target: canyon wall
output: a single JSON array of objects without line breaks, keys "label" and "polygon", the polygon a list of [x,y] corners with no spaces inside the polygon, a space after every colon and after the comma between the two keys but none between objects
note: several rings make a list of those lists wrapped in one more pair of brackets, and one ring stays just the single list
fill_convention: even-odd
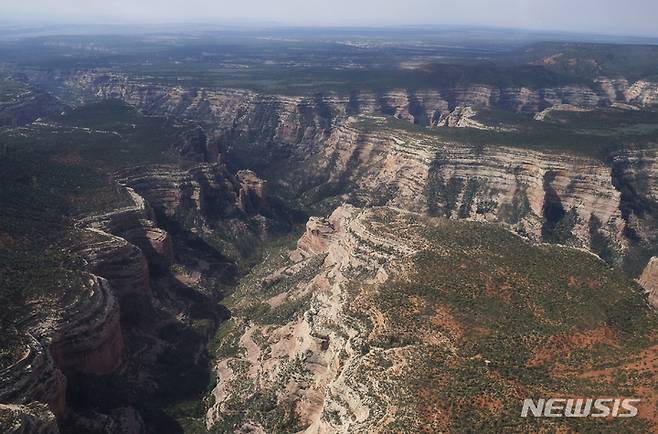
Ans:
[{"label": "canyon wall", "polygon": [[433,215],[487,222],[500,222],[521,234],[537,241],[548,241],[588,248],[613,261],[626,252],[628,241],[624,235],[626,228],[622,194],[615,186],[616,182],[612,168],[599,159],[501,146],[467,145],[430,136],[397,130],[363,130],[348,124],[335,129],[330,138],[324,142],[312,170],[325,173],[329,184],[335,184],[340,198],[366,206],[388,205]]},{"label": "canyon wall", "polygon": [[[583,349],[608,346],[627,374],[637,373],[632,347],[617,348],[616,330],[600,338],[584,339],[612,329],[609,312],[617,305],[619,314],[629,311],[628,297],[633,296],[640,316],[654,321],[655,312],[646,305],[639,291],[631,291],[632,282],[581,249],[532,244],[494,225],[432,217],[394,207],[358,207],[342,205],[326,218],[312,217],[292,251],[283,248],[246,276],[234,293],[231,320],[223,325],[216,363],[217,383],[208,402],[207,425],[210,431],[338,433],[365,432],[451,432],[474,431],[496,414],[509,417],[502,403],[508,399],[516,402],[535,389],[539,394],[545,382],[516,374],[539,368],[554,380],[571,384],[572,378],[560,371],[566,357],[598,384],[610,385],[610,371],[580,365]],[[638,418],[656,422],[653,411],[641,411]],[[643,389],[642,380],[632,387],[638,394]],[[556,349],[546,350],[552,342],[564,342]],[[591,305],[597,319],[585,316]],[[517,431],[533,431],[529,424]],[[617,329],[628,325],[621,320]],[[651,339],[646,348],[655,348]]]},{"label": "canyon wall", "polygon": [[232,175],[222,163],[201,163],[187,169],[172,165],[158,165],[134,167],[116,172],[114,178],[121,184],[136,190],[148,200],[155,210],[169,217],[175,216],[181,209],[194,210],[207,217],[222,218],[234,216],[239,212],[253,214],[265,208],[265,181],[259,179],[252,171],[242,171]]},{"label": "canyon wall", "polygon": [[90,72],[58,77],[59,83],[79,98],[119,98],[148,113],[179,116],[201,122],[205,136],[194,135],[183,147],[212,162],[222,149],[233,165],[254,168],[280,190],[313,202],[333,194],[359,204],[392,205],[449,217],[500,222],[533,239],[588,248],[606,260],[620,264],[626,260],[630,273],[637,275],[650,256],[657,226],[655,146],[640,148],[626,147],[603,160],[502,146],[466,145],[423,135],[388,129],[362,128],[349,117],[385,114],[424,126],[483,127],[472,119],[472,108],[497,108],[540,116],[552,108],[578,110],[613,106],[626,109],[649,107],[658,103],[657,83],[600,77],[590,84],[537,89],[473,86],[434,90],[370,92],[300,96],[265,95],[246,90],[228,89],[192,89],[144,84],[124,74]]},{"label": "canyon wall", "polygon": [[9,366],[3,367],[0,379],[0,401],[23,405],[37,401],[47,404],[50,410],[59,421],[64,421],[69,411],[66,399],[66,373],[79,372],[102,375],[114,371],[121,362],[124,344],[119,319],[119,304],[107,281],[91,274],[83,274],[78,277],[71,276],[70,286],[54,304],[50,301],[41,307],[36,301],[31,314],[24,318],[16,327],[26,331],[26,343],[21,357]]},{"label": "canyon wall", "polygon": [[[370,364],[384,351],[379,348],[367,348],[366,342],[377,332],[354,309],[362,298],[348,293],[348,287],[357,292],[386,281],[393,262],[411,256],[423,246],[412,230],[398,231],[384,225],[373,226],[369,220],[374,212],[346,205],[337,209],[326,219],[312,218],[296,249],[290,252],[291,261],[288,265],[263,276],[261,280],[244,284],[239,304],[247,307],[255,295],[273,310],[280,309],[285,313],[280,317],[275,316],[271,325],[238,316],[234,318],[235,342],[239,349],[234,356],[222,358],[217,367],[218,383],[213,392],[214,403],[207,412],[208,429],[225,430],[238,412],[245,415],[234,429],[249,429],[261,432],[268,429],[291,430],[302,427],[308,432],[340,432],[371,431],[386,414],[386,405],[392,401],[378,384],[384,381],[383,373]],[[271,394],[276,406],[277,418],[268,426],[259,425],[263,422],[252,418],[251,405],[243,405]],[[286,282],[296,282],[292,288]]]},{"label": "canyon wall", "polygon": [[[80,232],[70,250],[84,259],[88,273],[43,316],[38,303],[31,307],[34,313],[22,325],[30,338],[19,361],[0,370],[0,401],[14,404],[0,406],[26,428],[34,426],[32,401],[48,404],[48,417],[41,417],[44,433],[52,429],[51,417],[64,421],[70,410],[65,399],[68,373],[105,375],[116,371],[127,356],[121,321],[121,301],[132,295],[155,297],[150,267],[165,269],[176,262],[173,236],[161,226],[165,223],[186,236],[236,236],[253,252],[250,236],[260,237],[271,213],[268,183],[313,203],[329,199],[366,206],[388,206],[400,213],[413,212],[448,218],[498,223],[533,241],[564,244],[589,250],[612,264],[622,264],[628,256],[642,273],[638,281],[647,290],[650,302],[658,306],[655,257],[647,264],[657,240],[658,217],[658,147],[626,147],[603,160],[576,155],[503,146],[463,143],[377,125],[381,119],[370,117],[376,127],[362,125],[363,115],[389,115],[423,126],[480,127],[471,121],[472,108],[500,108],[533,115],[555,106],[641,108],[658,103],[658,84],[601,78],[591,85],[538,89],[478,86],[428,91],[357,92],[347,95],[279,96],[232,89],[211,90],[145,85],[119,74],[85,73],[64,78],[64,86],[78,98],[119,98],[150,114],[185,117],[201,124],[182,138],[173,151],[189,160],[184,164],[163,164],[125,168],[112,174],[112,179],[125,188],[132,204],[106,213],[79,218],[75,226]],[[235,344],[245,352],[218,363],[219,382],[207,417],[209,427],[222,423],[235,409],[230,398],[246,399],[235,385],[240,382],[283,391],[282,402],[289,403],[305,425],[319,432],[340,426],[348,430],[364,430],[385,421],[387,398],[384,392],[378,402],[363,395],[378,389],[376,382],[363,386],[350,380],[369,369],[361,334],[376,332],[346,305],[349,283],[381,284],[396,270],[388,265],[417,253],[423,245],[412,233],[393,232],[384,222],[373,229],[368,221],[372,212],[342,205],[327,218],[312,218],[290,259],[291,264],[263,277],[256,287],[265,291],[293,278],[294,286],[274,295],[265,303],[272,308],[287,302],[298,316],[281,324],[262,326],[237,317],[236,324],[241,331]],[[202,270],[178,266],[178,274],[167,275],[157,284],[184,283],[207,296],[212,290],[200,288],[201,274],[215,267],[207,264]],[[242,170],[232,173],[222,161],[224,151],[238,168],[255,167],[258,171]],[[180,323],[187,313],[176,312],[170,323]],[[374,329],[383,328],[373,313]],[[382,355],[378,349],[367,357]]]},{"label": "canyon wall", "polygon": [[[0,401],[20,406],[33,405],[38,402],[47,404],[49,410],[45,414],[53,414],[59,423],[63,423],[71,412],[66,396],[67,376],[82,374],[105,375],[115,372],[125,358],[124,337],[121,321],[120,300],[132,293],[150,294],[148,263],[141,249],[127,240],[128,237],[136,243],[160,246],[159,237],[152,237],[156,225],[149,219],[148,207],[140,196],[129,190],[134,205],[107,213],[78,219],[68,250],[72,260],[66,279],[58,283],[47,299],[28,301],[28,314],[15,325],[27,339],[22,356],[11,365],[3,367],[0,379]],[[36,421],[17,408],[13,413],[19,428],[31,432]],[[165,232],[157,229],[159,235]]]},{"label": "canyon wall", "polygon": [[[67,276],[47,299],[29,300],[26,307],[28,313],[15,326],[27,343],[19,343],[15,351],[20,356],[0,370],[0,423],[8,422],[16,432],[57,432],[57,424],[70,431],[107,429],[113,432],[141,432],[145,425],[134,407],[137,398],[176,391],[163,392],[170,380],[155,377],[168,369],[160,365],[169,362],[162,353],[188,351],[176,357],[176,363],[187,363],[185,375],[191,370],[199,378],[201,371],[208,369],[206,344],[217,324],[227,314],[215,306],[220,296],[216,286],[229,284],[234,277],[237,259],[228,258],[230,244],[243,240],[253,254],[271,226],[278,224],[276,212],[271,211],[266,182],[248,169],[231,174],[223,163],[198,163],[187,161],[180,164],[142,166],[123,169],[111,174],[110,179],[125,195],[125,204],[109,211],[74,217],[62,249]],[[96,387],[107,387],[110,395],[127,393],[125,407],[114,409],[104,414],[94,412],[105,407]],[[98,376],[113,375],[118,384],[95,386]],[[231,230],[236,232],[226,245],[208,244],[203,239],[228,238]],[[80,399],[93,401],[87,410],[80,412]],[[74,401],[67,399],[67,389],[73,388]],[[39,412],[32,408],[39,403],[47,405]],[[198,329],[191,330],[196,320],[200,324]],[[96,416],[89,418],[89,408]],[[175,253],[180,246],[182,254]]]},{"label": "canyon wall", "polygon": [[[486,85],[456,86],[444,89],[408,91],[400,89],[381,92],[359,91],[344,95],[334,93],[303,96],[266,95],[240,89],[192,89],[146,84],[133,77],[121,73],[83,72],[75,74],[47,78],[60,82],[70,92],[79,97],[119,98],[147,112],[188,117],[194,119],[211,121],[219,127],[246,126],[252,131],[259,125],[274,127],[269,133],[281,139],[308,139],[311,132],[300,129],[295,125],[312,122],[318,130],[333,125],[333,119],[362,114],[388,114],[420,125],[433,126],[440,125],[455,108],[465,106],[480,108],[497,108],[532,114],[557,105],[571,105],[583,108],[593,108],[624,104],[634,107],[644,107],[658,104],[658,83],[643,80],[631,83],[623,79],[599,78],[589,85],[572,85],[543,88],[512,87],[502,88]],[[45,80],[37,74],[34,79]]]}]

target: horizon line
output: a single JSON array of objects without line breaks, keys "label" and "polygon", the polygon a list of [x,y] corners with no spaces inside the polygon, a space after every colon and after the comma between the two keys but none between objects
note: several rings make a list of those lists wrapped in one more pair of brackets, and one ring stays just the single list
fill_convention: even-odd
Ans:
[{"label": "horizon line", "polygon": [[[607,33],[591,30],[572,30],[553,28],[529,28],[469,23],[403,23],[399,24],[385,23],[351,23],[347,24],[329,23],[322,24],[304,23],[286,23],[277,21],[223,20],[145,21],[120,20],[103,22],[92,19],[50,20],[46,19],[28,20],[17,18],[1,18],[0,27],[7,26],[47,27],[60,26],[74,26],[112,28],[131,28],[140,27],[149,28],[166,27],[205,26],[209,27],[220,26],[233,27],[228,29],[213,29],[217,31],[226,30],[236,30],[242,28],[252,30],[259,28],[264,31],[278,29],[303,30],[389,30],[393,29],[402,30],[406,29],[411,30],[416,29],[433,30],[461,29],[534,34],[545,34],[615,38],[644,39],[658,41],[658,34],[654,35],[639,33],[613,32]],[[197,31],[210,31],[210,29],[197,29]]]}]

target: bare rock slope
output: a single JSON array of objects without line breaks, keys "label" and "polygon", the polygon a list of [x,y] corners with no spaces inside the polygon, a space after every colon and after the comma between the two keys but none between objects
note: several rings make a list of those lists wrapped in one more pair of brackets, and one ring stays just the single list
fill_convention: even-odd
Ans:
[{"label": "bare rock slope", "polygon": [[[223,325],[216,366],[217,380],[206,419],[209,429],[219,432],[461,432],[475,429],[525,431],[533,429],[518,417],[516,404],[529,394],[544,393],[583,383],[603,394],[618,387],[599,366],[594,351],[583,356],[582,349],[600,346],[612,352],[605,365],[630,373],[655,351],[656,340],[651,331],[656,318],[631,280],[621,279],[595,257],[574,249],[533,245],[495,226],[427,217],[390,207],[361,209],[347,205],[337,208],[328,219],[312,218],[296,247],[288,252],[274,252],[244,280],[233,298],[233,318]],[[597,312],[613,313],[617,307],[632,310],[637,319],[648,322],[646,349],[638,351],[624,345],[624,326]],[[624,383],[637,394],[655,382],[654,368],[644,366],[647,376]],[[642,409],[633,429],[649,429],[658,422],[650,404]],[[549,430],[572,430],[573,419],[543,420],[542,427]],[[595,430],[597,421],[584,422]]]},{"label": "bare rock slope", "polygon": [[146,112],[178,116],[199,121],[206,131],[198,154],[213,162],[222,148],[235,166],[255,169],[282,191],[289,192],[310,202],[341,194],[358,204],[392,205],[455,218],[502,222],[529,238],[587,248],[612,263],[623,264],[636,276],[654,251],[656,226],[655,157],[655,145],[637,149],[632,147],[601,158],[558,152],[528,150],[521,146],[498,146],[460,142],[383,128],[363,128],[354,120],[387,114],[417,125],[490,128],[473,119],[474,112],[485,107],[539,115],[549,110],[591,110],[603,107],[644,108],[656,105],[656,84],[643,79],[633,83],[621,78],[599,77],[588,86],[582,84],[547,88],[498,88],[486,85],[457,86],[445,89],[409,91],[392,90],[378,94],[365,91],[342,95],[332,93],[303,96],[267,95],[240,89],[194,89],[148,84],[123,73],[83,72],[56,78],[63,86],[78,97],[119,98]]}]

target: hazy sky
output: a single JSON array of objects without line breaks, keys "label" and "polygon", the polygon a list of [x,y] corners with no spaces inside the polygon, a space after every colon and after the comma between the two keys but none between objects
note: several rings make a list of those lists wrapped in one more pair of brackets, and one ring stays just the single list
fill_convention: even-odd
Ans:
[{"label": "hazy sky", "polygon": [[298,25],[380,25],[441,24],[480,25],[548,30],[563,30],[575,32],[591,32],[658,36],[658,0],[360,0],[112,0],[0,0],[0,20],[42,20],[54,21],[135,22],[176,23],[196,21],[210,22],[265,22]]}]

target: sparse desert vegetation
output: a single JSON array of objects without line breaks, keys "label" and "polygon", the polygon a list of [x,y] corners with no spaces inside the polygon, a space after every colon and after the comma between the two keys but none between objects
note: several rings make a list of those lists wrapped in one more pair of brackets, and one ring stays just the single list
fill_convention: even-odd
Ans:
[{"label": "sparse desert vegetation", "polygon": [[[0,431],[63,433],[392,432],[655,432],[658,424],[658,279],[658,50],[644,39],[567,35],[521,34],[507,30],[409,28],[271,29],[207,29],[65,34],[46,35],[44,29],[3,28],[0,38],[0,325]],[[636,397],[642,399],[636,418],[521,418],[522,399],[542,397]]]}]

